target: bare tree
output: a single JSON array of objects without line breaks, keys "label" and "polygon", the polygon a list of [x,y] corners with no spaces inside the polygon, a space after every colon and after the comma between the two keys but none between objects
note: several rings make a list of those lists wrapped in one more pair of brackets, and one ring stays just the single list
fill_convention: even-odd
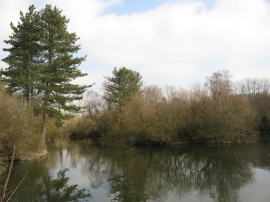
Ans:
[{"label": "bare tree", "polygon": [[231,76],[228,70],[222,70],[220,71],[214,72],[212,76],[207,78],[206,87],[208,87],[213,98],[219,97],[221,95],[227,95],[231,93],[232,91],[232,87]]},{"label": "bare tree", "polygon": [[104,111],[106,106],[105,105],[104,99],[102,97],[99,93],[93,90],[88,90],[85,97],[84,106],[86,107],[86,111],[87,115],[92,116],[97,115]]}]

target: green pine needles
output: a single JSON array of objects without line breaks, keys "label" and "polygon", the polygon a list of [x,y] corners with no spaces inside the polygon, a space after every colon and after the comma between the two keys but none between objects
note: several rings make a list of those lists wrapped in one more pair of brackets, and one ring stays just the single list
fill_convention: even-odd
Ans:
[{"label": "green pine needles", "polygon": [[80,45],[75,44],[79,39],[75,33],[67,32],[67,25],[69,21],[61,12],[58,8],[48,5],[43,9],[38,12],[32,4],[26,14],[20,13],[20,21],[17,26],[10,24],[13,31],[12,35],[5,42],[9,47],[2,49],[10,54],[2,60],[8,64],[7,68],[1,72],[1,80],[7,83],[8,89],[11,94],[15,93],[21,95],[27,102],[31,102],[34,106],[36,114],[42,117],[44,125],[48,117],[60,119],[64,118],[69,112],[78,112],[81,108],[71,103],[72,101],[82,99],[82,95],[89,86],[85,85],[75,85],[70,82],[76,78],[88,75],[81,72],[77,67],[85,60],[86,56],[82,57],[74,56],[80,49]]},{"label": "green pine needles", "polygon": [[105,92],[104,98],[109,108],[111,108],[115,107],[119,109],[120,112],[122,108],[132,97],[134,95],[139,91],[142,85],[142,80],[141,82],[142,77],[138,72],[125,68],[127,67],[123,67],[118,69],[114,68],[112,77],[105,77],[106,81],[103,85]]}]

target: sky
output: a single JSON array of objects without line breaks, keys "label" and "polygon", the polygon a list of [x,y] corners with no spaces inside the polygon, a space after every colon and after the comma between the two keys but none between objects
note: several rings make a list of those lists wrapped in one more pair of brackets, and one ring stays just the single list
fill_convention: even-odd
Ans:
[{"label": "sky", "polygon": [[[75,0],[0,0],[0,59],[4,58],[8,54],[1,50],[7,46],[4,42],[11,34],[10,22],[17,24],[19,20],[19,12],[27,12],[28,7],[33,3],[39,11],[47,4],[56,5],[70,20],[68,24],[68,30],[77,34],[80,38],[81,49],[78,53],[79,56],[87,55],[86,61],[81,64],[79,68],[83,72],[88,73],[89,76],[75,80],[80,84],[88,84],[95,83],[94,89],[100,90],[105,76],[111,76],[114,67],[126,67],[141,73],[144,85],[187,87],[197,82],[204,82],[206,77],[211,76],[214,72],[224,69],[231,73],[233,80],[241,80],[247,78],[270,78],[270,0],[264,0]],[[0,67],[6,68],[6,63],[0,62]]]}]

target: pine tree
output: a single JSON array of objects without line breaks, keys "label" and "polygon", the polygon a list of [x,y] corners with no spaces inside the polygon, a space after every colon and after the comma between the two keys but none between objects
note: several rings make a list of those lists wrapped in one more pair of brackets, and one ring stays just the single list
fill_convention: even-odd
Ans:
[{"label": "pine tree", "polygon": [[24,15],[21,11],[20,16],[21,23],[20,21],[16,27],[11,23],[11,28],[13,31],[13,33],[9,40],[5,40],[5,43],[11,46],[10,48],[4,48],[3,50],[10,53],[7,57],[2,60],[8,64],[8,68],[0,73],[3,75],[2,80],[8,84],[8,88],[9,92],[14,93],[20,93],[26,101],[31,101],[35,94],[35,83],[37,79],[38,72],[39,54],[39,34],[41,31],[40,27],[38,26],[39,22],[39,18],[35,10],[35,8],[32,4],[29,8],[28,13]]},{"label": "pine tree", "polygon": [[43,64],[41,68],[41,74],[39,90],[42,94],[40,102],[40,114],[42,114],[43,120],[45,122],[48,116],[59,118],[63,118],[63,111],[72,111],[77,112],[81,108],[69,102],[82,99],[82,95],[88,86],[75,85],[70,83],[74,78],[85,76],[77,67],[81,62],[85,60],[85,57],[74,57],[73,54],[80,50],[80,46],[75,44],[78,38],[75,33],[69,33],[67,30],[67,24],[69,21],[66,17],[61,15],[61,12],[58,8],[47,5],[40,13],[42,32],[41,43]]},{"label": "pine tree", "polygon": [[103,84],[103,87],[105,91],[104,99],[105,99],[109,108],[115,107],[119,109],[121,111],[122,107],[129,101],[134,94],[138,92],[142,84],[141,78],[142,78],[140,74],[138,72],[130,70],[125,67],[123,67],[118,69],[114,68],[112,77],[106,77],[104,78],[108,80]]},{"label": "pine tree", "polygon": [[78,112],[81,108],[71,103],[72,101],[82,99],[82,95],[89,86],[72,84],[71,81],[79,77],[87,76],[77,68],[87,57],[76,57],[73,55],[80,50],[80,45],[77,45],[78,38],[75,33],[69,33],[67,30],[67,25],[69,21],[66,16],[62,15],[62,11],[57,8],[47,4],[43,10],[35,11],[35,6],[30,6],[28,14],[21,13],[21,21],[16,28],[12,23],[13,34],[8,41],[4,41],[11,46],[11,48],[3,49],[11,54],[2,60],[9,65],[7,69],[2,72],[2,80],[6,81],[12,93],[16,92],[19,93],[28,101],[34,100],[36,114],[42,117],[42,129],[43,137],[45,140],[46,126],[45,128],[47,118],[50,117],[60,120],[67,116],[67,112]]}]

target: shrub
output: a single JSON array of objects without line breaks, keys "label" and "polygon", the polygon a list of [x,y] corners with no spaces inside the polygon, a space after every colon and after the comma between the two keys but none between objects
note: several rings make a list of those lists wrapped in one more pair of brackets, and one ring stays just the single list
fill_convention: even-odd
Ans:
[{"label": "shrub", "polygon": [[26,103],[22,102],[14,96],[7,95],[2,89],[0,92],[0,144],[1,146],[0,151],[6,153],[10,153],[14,144],[16,147],[16,153],[20,154],[28,152],[34,152],[35,150],[44,149],[44,145],[40,145],[40,127],[39,120],[33,115],[31,106],[27,105]]},{"label": "shrub", "polygon": [[206,89],[202,89],[191,92],[191,97],[189,103],[188,111],[188,115],[185,122],[185,126],[182,131],[194,141],[201,142],[233,142],[238,141],[245,139],[247,134],[253,129],[253,123],[254,119],[251,108],[247,102],[242,98],[238,96],[223,94],[216,96],[209,96]]},{"label": "shrub", "polygon": [[76,116],[66,121],[65,124],[66,125],[65,128],[66,133],[70,134],[73,138],[78,138],[89,137],[91,134],[95,129],[95,125],[91,118],[84,116]]}]

